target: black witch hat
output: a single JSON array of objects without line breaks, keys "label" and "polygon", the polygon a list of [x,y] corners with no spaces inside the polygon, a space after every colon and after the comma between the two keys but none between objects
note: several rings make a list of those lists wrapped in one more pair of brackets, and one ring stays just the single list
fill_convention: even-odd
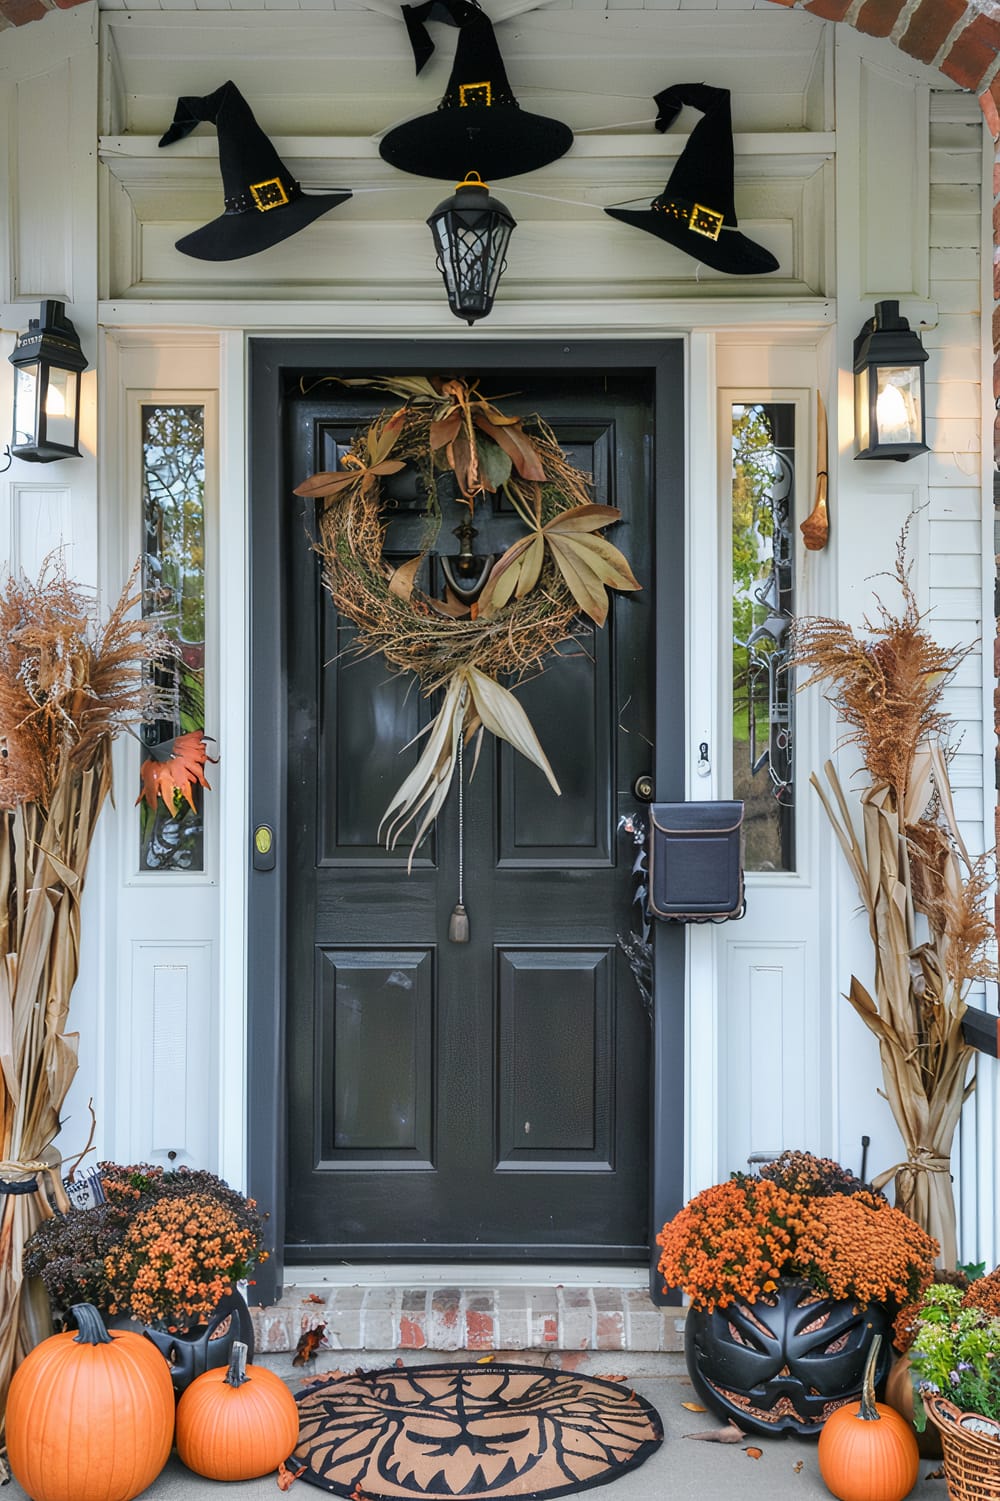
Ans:
[{"label": "black witch hat", "polygon": [[276,152],[236,85],[229,80],[207,97],[179,97],[172,124],[157,144],[166,147],[190,134],[200,122],[215,122],[219,140],[219,157],[225,200],[224,214],[176,242],[176,248],[189,256],[211,261],[226,261],[252,255],[284,240],[352,196],[349,190],[317,195],[305,195]]},{"label": "black witch hat", "polygon": [[424,0],[424,4],[401,6],[413,50],[418,74],[434,49],[424,22],[441,21],[460,29],[449,85],[436,111],[415,118],[389,130],[380,143],[380,155],[393,166],[416,175],[461,180],[472,170],[489,180],[527,173],[560,158],[569,148],[573,139],[571,128],[554,119],[522,111],[510,87],[491,21],[473,0]]},{"label": "black witch hat", "polygon": [[701,84],[677,84],[654,96],[658,111],[656,127],[660,132],[667,130],[686,103],[702,111],[704,116],[695,126],[672,171],[662,194],[645,211],[610,207],[604,211],[612,217],[657,235],[713,269],[736,275],[756,275],[779,269],[775,256],[739,231],[734,202],[734,154],[729,90]]}]

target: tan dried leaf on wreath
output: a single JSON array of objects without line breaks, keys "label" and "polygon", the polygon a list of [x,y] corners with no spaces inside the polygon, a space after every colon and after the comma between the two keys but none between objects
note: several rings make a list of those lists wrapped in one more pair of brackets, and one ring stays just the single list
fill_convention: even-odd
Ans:
[{"label": "tan dried leaf on wreath", "polygon": [[600,529],[619,519],[621,512],[615,507],[593,504],[566,510],[510,547],[495,564],[479,601],[479,614],[487,620],[513,598],[522,599],[539,581],[546,546],[579,608],[597,624],[603,626],[609,609],[607,587],[627,591],[641,588],[623,554],[602,536],[595,535]]}]

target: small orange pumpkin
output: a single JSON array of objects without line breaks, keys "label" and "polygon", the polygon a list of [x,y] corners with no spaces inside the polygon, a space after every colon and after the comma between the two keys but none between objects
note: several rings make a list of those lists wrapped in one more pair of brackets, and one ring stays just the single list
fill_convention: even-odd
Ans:
[{"label": "small orange pumpkin", "polygon": [[219,1481],[249,1480],[268,1474],[291,1455],[299,1436],[299,1407],[283,1380],[264,1367],[246,1365],[247,1345],[236,1340],[227,1369],[217,1368],[204,1372],[182,1394],[177,1411],[177,1450],[182,1462],[195,1473]]},{"label": "small orange pumpkin", "polygon": [[8,1456],[13,1476],[34,1501],[132,1501],[159,1475],[169,1456],[173,1437],[175,1402],[169,1367],[160,1352],[140,1334],[127,1331],[108,1332],[96,1308],[82,1304],[71,1309],[79,1331],[53,1335],[34,1348],[13,1374],[5,1413]]},{"label": "small orange pumpkin", "polygon": [[875,1334],[866,1363],[860,1405],[856,1410],[850,1402],[837,1409],[827,1420],[820,1434],[817,1457],[821,1475],[828,1489],[841,1501],[903,1501],[915,1484],[918,1476],[919,1458],[917,1443],[912,1427],[892,1408],[874,1401],[874,1371],[882,1335]]}]

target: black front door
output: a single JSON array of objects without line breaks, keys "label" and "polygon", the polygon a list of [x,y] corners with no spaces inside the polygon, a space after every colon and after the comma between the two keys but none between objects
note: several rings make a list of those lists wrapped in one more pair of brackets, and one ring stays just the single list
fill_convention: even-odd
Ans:
[{"label": "black front door", "polygon": [[[345,650],[353,634],[324,591],[294,485],[318,469],[332,469],[357,428],[393,399],[375,392],[288,382],[283,409],[282,517],[274,566],[283,569],[279,721],[284,726],[285,776],[284,1028],[287,1141],[285,1256],[291,1263],[382,1258],[646,1260],[650,1239],[650,1020],[620,943],[636,927],[633,838],[621,824],[638,810],[634,782],[656,771],[657,652],[681,660],[680,593],[667,640],[656,608],[653,561],[653,380],[647,371],[531,373],[527,364],[494,373],[467,370],[512,413],[541,412],[576,465],[593,475],[597,499],[622,509],[611,539],[628,555],[643,592],[616,596],[605,629],[583,628],[545,673],[517,690],[563,790],[557,798],[542,775],[507,746],[487,738],[474,778],[466,774],[461,832],[457,789],[406,871],[409,848],[385,851],[375,835],[385,807],[418,753],[407,746],[434,711],[408,679],[393,675],[382,658],[358,659]],[[521,531],[502,495],[476,510],[476,552],[499,554]],[[426,524],[418,504],[394,512],[385,552],[401,560],[419,552]],[[449,918],[458,896],[460,843],[471,941],[449,941]],[[438,552],[458,551],[450,530],[462,519],[444,488]],[[656,527],[680,526],[660,505]]]}]

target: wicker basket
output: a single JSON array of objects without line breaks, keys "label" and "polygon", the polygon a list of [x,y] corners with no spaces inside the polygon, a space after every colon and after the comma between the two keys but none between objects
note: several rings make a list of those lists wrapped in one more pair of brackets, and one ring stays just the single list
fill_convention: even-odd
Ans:
[{"label": "wicker basket", "polygon": [[978,1434],[961,1425],[962,1420],[976,1415],[961,1413],[957,1407],[939,1396],[926,1395],[924,1401],[927,1413],[941,1434],[947,1488],[952,1501],[1000,1501],[1000,1440]]}]

